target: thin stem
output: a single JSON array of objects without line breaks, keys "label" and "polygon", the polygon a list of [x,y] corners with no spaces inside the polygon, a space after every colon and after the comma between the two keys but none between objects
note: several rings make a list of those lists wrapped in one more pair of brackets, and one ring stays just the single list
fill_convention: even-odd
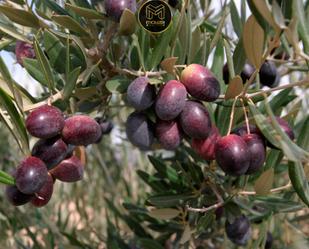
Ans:
[{"label": "thin stem", "polygon": [[[270,193],[274,193],[281,192],[283,190],[290,188],[292,185],[290,181],[289,183],[283,186],[276,188],[270,190]],[[241,191],[237,193],[240,195],[256,195],[256,192],[254,191]]]},{"label": "thin stem", "polygon": [[213,205],[209,207],[201,208],[194,208],[187,205],[186,208],[188,211],[195,212],[199,212],[204,213],[210,211],[214,209],[216,209],[223,206],[224,203],[222,202],[218,202],[218,203]]},{"label": "thin stem", "polygon": [[49,98],[45,100],[32,105],[25,106],[23,109],[24,112],[26,112],[37,108],[44,105],[53,103],[54,102],[55,102],[63,97],[62,92],[59,92],[53,95]]},{"label": "thin stem", "polygon": [[247,133],[250,134],[249,120],[248,119],[246,107],[245,107],[243,99],[241,99],[241,103],[243,110],[245,118],[246,127],[247,129]]},{"label": "thin stem", "polygon": [[297,86],[308,85],[309,85],[309,79],[307,79],[297,82],[284,85],[269,89],[261,91],[247,95],[248,98],[252,98],[256,96],[262,95],[266,93],[271,93],[275,91],[276,91],[293,87]]},{"label": "thin stem", "polygon": [[231,132],[233,124],[234,119],[235,107],[237,100],[239,97],[240,96],[237,96],[234,101],[232,107],[230,118],[230,121],[227,135],[229,135]]}]

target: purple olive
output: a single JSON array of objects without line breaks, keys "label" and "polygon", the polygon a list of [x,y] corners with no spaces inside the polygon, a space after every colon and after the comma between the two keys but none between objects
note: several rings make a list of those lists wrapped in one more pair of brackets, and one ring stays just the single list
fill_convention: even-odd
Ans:
[{"label": "purple olive", "polygon": [[23,194],[25,193],[20,192],[16,186],[7,186],[6,189],[5,193],[6,197],[11,204],[15,206],[20,206],[25,204],[29,202],[33,197],[33,195]]},{"label": "purple olive", "polygon": [[53,192],[53,187],[54,181],[53,177],[49,174],[46,182],[43,186],[35,195],[32,199],[31,202],[32,205],[36,207],[42,207],[46,205],[50,200],[52,196]]},{"label": "purple olive", "polygon": [[81,145],[86,146],[94,143],[100,138],[101,134],[101,128],[99,124],[93,119],[85,115],[76,115],[66,119],[64,127],[62,131],[62,137],[65,142],[69,144],[76,145]]},{"label": "purple olive", "polygon": [[57,108],[53,106],[48,105],[44,105],[33,110],[28,116],[26,120],[26,127],[28,131],[32,136],[40,138],[50,138],[60,134],[64,126],[64,117],[61,111]]},{"label": "purple olive", "polygon": [[194,101],[186,101],[185,106],[183,110],[180,115],[179,121],[181,126],[183,130],[188,136],[192,138],[202,139],[206,139],[210,132],[212,127],[210,117],[208,112],[206,108],[201,103]]},{"label": "purple olive", "polygon": [[236,217],[234,221],[231,223],[228,222],[228,220],[226,221],[225,228],[226,233],[228,238],[234,243],[238,245],[246,245],[246,244],[250,238],[251,234],[251,228],[249,219],[246,216],[242,215],[243,216]]},{"label": "purple olive", "polygon": [[64,160],[56,167],[50,171],[51,175],[56,179],[65,182],[75,182],[80,180],[83,179],[84,169],[84,167],[80,159],[75,156],[71,156],[73,157]]},{"label": "purple olive", "polygon": [[168,121],[158,120],[156,126],[156,136],[159,142],[165,150],[173,150],[177,148],[180,145],[182,137],[181,130],[177,122],[175,121]]},{"label": "purple olive", "polygon": [[252,174],[257,172],[263,165],[265,161],[266,157],[266,149],[264,141],[259,135],[255,134],[247,134],[243,136],[243,138],[247,145],[247,149],[249,150],[250,158],[250,162],[249,167],[246,173],[247,174]]},{"label": "purple olive", "polygon": [[149,84],[149,79],[146,77],[138,77],[130,84],[127,90],[127,98],[128,104],[134,108],[138,111],[146,110],[148,108],[154,103],[156,95],[155,89],[154,85]]},{"label": "purple olive", "polygon": [[215,158],[215,145],[216,143],[221,137],[219,133],[219,131],[217,127],[213,126],[207,138],[203,139],[192,139],[192,147],[196,152],[198,154],[204,159],[207,160],[214,160]]},{"label": "purple olive", "polygon": [[191,64],[182,71],[181,76],[181,81],[185,86],[189,94],[196,98],[200,100],[211,102],[215,101],[219,97],[220,91],[220,86],[218,81],[209,69],[201,65],[197,64]]},{"label": "purple olive", "polygon": [[238,176],[242,175],[246,173],[249,167],[250,163],[250,156],[248,148],[246,143],[242,137],[232,134],[223,137],[217,141],[215,148],[215,157],[217,162],[220,167],[226,174],[234,176]]},{"label": "purple olive", "polygon": [[141,113],[134,112],[129,115],[129,116],[126,122],[126,132],[128,140],[134,145],[143,150],[150,150],[154,140],[154,132],[153,123],[148,119],[146,115]]},{"label": "purple olive", "polygon": [[187,93],[186,89],[183,84],[182,84],[178,81],[174,80],[170,80],[164,85],[161,88],[155,103],[155,110],[158,117],[162,120],[172,120],[176,118],[181,112],[185,106]]},{"label": "purple olive", "polygon": [[38,192],[43,186],[46,182],[48,175],[47,167],[46,166],[43,161],[35,157],[31,156],[23,160],[19,165],[16,171],[15,179],[17,188],[23,193],[26,194],[33,194]]},{"label": "purple olive", "polygon": [[46,165],[49,170],[56,166],[58,164],[66,157],[68,148],[67,144],[62,140],[60,136],[55,137],[47,139],[40,139],[34,146],[32,150],[32,156],[34,156],[42,160]]}]

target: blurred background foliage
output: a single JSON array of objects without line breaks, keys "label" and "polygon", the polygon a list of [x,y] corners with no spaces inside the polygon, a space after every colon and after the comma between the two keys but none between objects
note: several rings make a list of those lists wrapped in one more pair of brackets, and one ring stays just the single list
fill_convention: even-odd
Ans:
[{"label": "blurred background foliage", "polygon": [[[111,134],[104,137],[101,143],[87,148],[86,174],[84,180],[73,184],[56,182],[53,197],[46,207],[37,209],[29,205],[17,208],[10,206],[3,196],[4,186],[0,194],[0,248],[111,248],[115,249],[140,248],[146,249],[175,248],[237,248],[224,236],[224,220],[233,218],[243,211],[253,222],[253,239],[246,248],[263,248],[268,230],[274,237],[274,248],[308,249],[309,188],[308,183],[308,161],[301,160],[308,155],[309,142],[308,107],[308,89],[304,87],[289,88],[271,95],[268,102],[258,96],[252,100],[258,104],[250,106],[250,121],[255,121],[269,140],[273,134],[278,134],[276,127],[265,125],[265,117],[273,114],[285,117],[295,129],[297,145],[286,138],[282,138],[281,150],[269,149],[265,167],[253,176],[236,178],[227,177],[214,165],[204,161],[191,149],[187,140],[175,152],[168,152],[158,149],[152,152],[142,152],[135,148],[127,141],[124,130],[125,121],[132,109],[126,106],[125,94],[128,83],[147,70],[152,83],[158,86],[175,76],[161,72],[160,62],[171,57],[178,57],[176,65],[198,63],[209,66],[221,83],[221,94],[225,93],[227,88],[222,79],[222,68],[227,59],[234,68],[235,74],[239,74],[247,58],[244,47],[243,30],[251,11],[263,30],[262,46],[269,47],[269,39],[279,34],[281,45],[269,58],[275,61],[282,77],[281,84],[290,83],[308,79],[309,63],[308,55],[309,49],[309,1],[294,0],[290,1],[221,1],[201,0],[181,1],[173,11],[173,23],[166,32],[158,36],[149,34],[136,24],[135,16],[129,13],[122,22],[135,25],[135,30],[112,22],[104,14],[103,1],[70,0],[66,1],[36,0],[30,1],[1,1],[0,12],[0,49],[14,53],[16,39],[34,43],[36,59],[23,59],[24,69],[40,84],[39,96],[32,96],[7,70],[2,62],[0,84],[5,93],[1,95],[1,108],[12,103],[15,108],[7,109],[2,114],[3,119],[9,115],[12,121],[9,125],[17,135],[13,137],[2,121],[0,131],[0,151],[1,169],[8,173],[19,162],[27,148],[28,140],[23,135],[23,128],[17,118],[23,119],[28,108],[54,95],[54,104],[69,114],[79,112],[87,113],[92,116],[106,116],[114,122],[115,128]],[[245,188],[253,191],[255,181],[269,169],[274,171],[275,177],[263,180],[274,188],[286,185],[291,177],[293,186],[277,193],[265,195],[238,195],[237,192]],[[219,100],[215,103],[206,104],[222,134],[227,133],[232,101]],[[188,211],[187,207],[200,207],[211,206],[217,202],[217,194],[224,200],[224,219],[215,219],[218,215],[213,210],[203,213]],[[241,108],[236,108],[235,126],[242,125],[244,118]],[[283,52],[289,55],[290,59],[274,59],[275,55]],[[220,11],[213,11],[213,2],[220,6]],[[250,93],[259,92],[259,83],[255,88],[250,89]],[[59,98],[58,91],[63,92],[63,98]],[[173,59],[166,64],[173,67]],[[30,139],[30,147],[35,142]],[[270,191],[264,189],[255,191]]]}]

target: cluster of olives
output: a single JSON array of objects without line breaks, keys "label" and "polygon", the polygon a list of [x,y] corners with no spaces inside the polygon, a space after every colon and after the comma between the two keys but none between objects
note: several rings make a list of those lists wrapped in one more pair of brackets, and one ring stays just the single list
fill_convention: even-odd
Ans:
[{"label": "cluster of olives", "polygon": [[84,115],[76,115],[66,118],[58,108],[50,105],[44,105],[33,110],[28,116],[26,120],[26,130],[34,137],[39,138],[32,148],[31,155],[27,157],[23,160],[12,174],[15,180],[15,185],[6,187],[6,195],[10,203],[16,206],[22,205],[31,202],[34,206],[39,207],[46,205],[51,198],[53,191],[53,185],[56,179],[65,182],[75,182],[83,179],[84,166],[81,160],[74,153],[76,146],[86,146],[90,144],[96,143],[101,140],[102,136],[110,131],[112,127],[111,123],[100,119],[96,120]]},{"label": "cluster of olives", "polygon": [[[179,146],[184,135],[194,139],[206,139],[214,130],[212,126],[208,111],[204,105],[196,100],[205,101],[215,101],[218,97],[220,93],[220,85],[214,76],[206,67],[196,64],[192,64],[183,70],[180,81],[176,80],[171,80],[167,82],[162,86],[157,95],[155,86],[150,84],[148,77],[140,77],[134,80],[129,86],[127,92],[127,103],[136,109],[128,118],[126,124],[126,131],[129,141],[136,146],[143,150],[150,150],[156,138],[163,148],[169,150],[174,150]],[[155,123],[151,121],[148,114],[152,111],[155,113],[156,117]],[[187,99],[188,93],[197,100]]]},{"label": "cluster of olives", "polygon": [[[260,78],[260,82],[262,86],[267,86],[271,88],[276,87],[279,83],[280,77],[278,71],[274,62],[270,61],[265,61],[262,65],[259,72]],[[245,63],[245,64],[242,71],[241,71],[240,75],[244,84],[245,84],[247,80],[249,80],[252,74],[254,73],[255,69],[250,63]],[[230,78],[229,71],[228,66],[229,65],[225,64],[222,70],[223,75],[223,79],[226,85],[227,83],[228,85]]]},{"label": "cluster of olives", "polygon": [[[163,148],[169,150],[174,150],[179,146],[183,137],[191,139],[192,148],[205,160],[215,160],[220,167],[227,175],[238,176],[246,174],[252,174],[258,171],[264,163],[266,155],[266,140],[257,127],[252,125],[248,127],[249,131],[245,125],[234,130],[231,134],[221,137],[218,128],[211,121],[208,111],[201,101],[211,102],[216,100],[220,93],[220,86],[217,80],[209,69],[201,65],[195,64],[191,64],[182,71],[180,81],[175,80],[171,80],[165,83],[156,94],[156,87],[150,84],[148,77],[140,77],[134,80],[129,86],[127,90],[127,100],[128,104],[137,110],[129,115],[126,124],[126,131],[128,139],[132,144],[143,150],[150,150],[156,139]],[[290,138],[294,140],[294,134],[288,123],[277,116],[277,121]],[[155,122],[149,118],[155,112]],[[187,99],[189,93],[194,99]],[[268,143],[272,147],[274,146]]]}]

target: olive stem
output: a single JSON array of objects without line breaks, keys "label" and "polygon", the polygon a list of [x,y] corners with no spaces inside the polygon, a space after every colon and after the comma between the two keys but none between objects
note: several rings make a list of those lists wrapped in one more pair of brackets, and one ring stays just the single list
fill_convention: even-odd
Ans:
[{"label": "olive stem", "polygon": [[[270,193],[274,193],[281,192],[283,190],[290,188],[292,185],[290,181],[289,183],[283,186],[276,188],[271,189],[270,192]],[[254,191],[241,191],[239,192],[238,193],[238,194],[243,195],[256,195],[256,192]]]},{"label": "olive stem", "polygon": [[250,134],[249,122],[246,108],[245,107],[243,99],[241,99],[241,103],[243,110],[245,118],[246,127],[247,129],[247,133]]},{"label": "olive stem", "polygon": [[307,79],[293,83],[287,84],[273,88],[262,91],[256,92],[257,93],[248,94],[247,96],[248,98],[252,98],[256,96],[262,95],[266,93],[271,93],[275,91],[276,91],[293,87],[297,86],[306,85],[308,84],[309,86],[309,80]]},{"label": "olive stem", "polygon": [[211,206],[203,208],[194,208],[187,205],[186,208],[189,211],[196,212],[200,212],[202,213],[210,211],[214,209],[216,209],[223,206],[224,202],[219,202]]},{"label": "olive stem", "polygon": [[63,97],[62,92],[59,92],[55,94],[43,101],[36,103],[32,105],[25,106],[23,109],[24,112],[26,112],[37,108],[47,104],[50,104],[62,98]]},{"label": "olive stem", "polygon": [[233,124],[234,119],[235,107],[237,100],[239,97],[240,96],[236,96],[236,97],[233,103],[230,117],[230,121],[228,130],[227,134],[228,136],[231,132]]}]

